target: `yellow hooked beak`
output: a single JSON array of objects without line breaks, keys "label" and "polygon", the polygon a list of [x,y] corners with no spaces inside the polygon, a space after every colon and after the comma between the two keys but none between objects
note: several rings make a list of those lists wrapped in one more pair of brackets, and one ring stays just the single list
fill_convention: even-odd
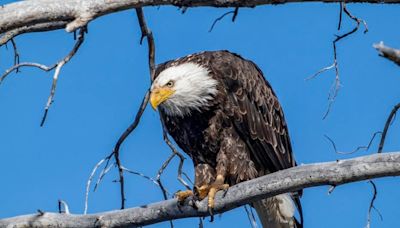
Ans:
[{"label": "yellow hooked beak", "polygon": [[159,105],[163,102],[167,100],[175,91],[173,89],[166,87],[162,87],[160,88],[155,88],[151,91],[150,98],[150,103],[153,109],[156,110]]}]

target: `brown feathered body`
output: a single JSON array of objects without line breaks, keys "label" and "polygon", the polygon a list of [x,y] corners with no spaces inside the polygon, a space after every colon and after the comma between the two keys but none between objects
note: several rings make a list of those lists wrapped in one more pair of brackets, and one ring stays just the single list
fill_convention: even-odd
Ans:
[{"label": "brown feathered body", "polygon": [[[166,115],[161,108],[161,115],[164,120],[168,132],[184,152],[188,154],[193,161],[195,172],[195,187],[213,183],[217,173],[225,173],[227,184],[232,185],[280,170],[292,167],[296,165],[293,155],[287,127],[281,105],[271,87],[264,77],[261,71],[254,63],[228,51],[201,52],[159,65],[156,71],[156,75],[169,67],[189,62],[204,66],[208,71],[210,76],[218,81],[217,88],[218,92],[208,106],[198,110],[193,110],[190,115],[180,116],[172,116]],[[254,204],[258,213],[265,214],[260,216],[264,226],[269,225],[273,227],[296,227],[295,221],[292,226],[279,226],[278,220],[270,217],[279,212],[279,202],[272,202],[281,199],[268,199]],[[300,206],[299,199],[295,199],[296,205]],[[261,218],[266,216],[270,218]]]}]

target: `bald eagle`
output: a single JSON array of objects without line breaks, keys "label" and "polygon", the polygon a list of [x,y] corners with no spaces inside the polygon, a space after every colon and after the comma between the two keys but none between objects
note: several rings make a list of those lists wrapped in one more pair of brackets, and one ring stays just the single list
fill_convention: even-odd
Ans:
[{"label": "bald eagle", "polygon": [[[194,192],[201,199],[208,197],[208,206],[213,209],[215,193],[232,185],[280,170],[296,166],[293,155],[287,127],[282,109],[275,94],[259,68],[254,63],[228,51],[209,51],[190,55],[158,65],[155,73],[156,77],[151,87],[150,103],[154,109],[158,109],[168,132],[173,138],[181,149],[193,160],[195,173]],[[264,227],[277,228],[302,227],[302,213],[299,198],[301,194],[289,193],[261,200],[252,204],[256,210]],[[177,193],[180,200],[193,194],[192,190]],[[298,208],[301,222],[296,221],[295,216],[295,204]]]}]

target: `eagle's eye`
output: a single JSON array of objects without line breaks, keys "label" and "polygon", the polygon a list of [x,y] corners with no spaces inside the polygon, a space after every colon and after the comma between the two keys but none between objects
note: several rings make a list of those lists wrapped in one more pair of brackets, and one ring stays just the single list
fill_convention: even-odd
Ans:
[{"label": "eagle's eye", "polygon": [[174,86],[174,82],[172,80],[166,83],[166,85],[167,87],[172,88]]}]

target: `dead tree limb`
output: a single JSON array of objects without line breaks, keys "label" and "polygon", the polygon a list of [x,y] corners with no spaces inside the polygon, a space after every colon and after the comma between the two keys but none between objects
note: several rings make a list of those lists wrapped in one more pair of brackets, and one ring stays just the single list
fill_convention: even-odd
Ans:
[{"label": "dead tree limb", "polygon": [[[215,213],[221,213],[263,198],[269,197],[288,192],[293,192],[305,188],[324,185],[337,186],[343,184],[375,178],[400,175],[400,152],[376,154],[350,159],[304,165],[280,171],[232,186],[226,193],[222,192],[218,193],[216,198]],[[190,205],[191,200],[189,198],[184,205],[178,206],[176,199],[171,199],[152,204],[123,210],[119,210],[87,215],[60,214],[58,213],[46,213],[26,215],[0,220],[0,227],[89,227],[111,227],[142,226],[180,218],[207,216],[208,215],[207,203],[207,199],[197,203],[196,206]]]},{"label": "dead tree limb", "polygon": [[13,38],[21,34],[33,32],[42,32],[60,29],[65,28],[68,22],[66,21],[55,21],[53,22],[49,22],[36,24],[29,26],[24,26],[7,32],[3,34],[0,39],[0,46],[3,45],[9,41]]},{"label": "dead tree limb", "polygon": [[[51,1],[45,0],[32,0],[28,1],[20,1],[3,5],[0,9],[0,35],[12,31],[19,34],[26,32],[49,30],[64,28],[69,32],[73,31],[86,25],[95,18],[108,14],[128,9],[150,6],[161,5],[173,5],[181,7],[197,7],[201,6],[224,7],[254,7],[260,5],[282,4],[286,3],[303,2],[343,2],[343,0],[249,0],[245,1],[223,0],[198,0],[194,1],[158,0],[73,0],[66,1],[62,0],[55,0]],[[400,0],[349,0],[345,3],[400,3]]]},{"label": "dead tree limb", "polygon": [[376,44],[373,45],[373,47],[379,51],[379,55],[388,59],[400,66],[400,51],[399,49],[395,49],[384,45],[385,44],[381,41],[380,43]]},{"label": "dead tree limb", "polygon": [[328,106],[326,111],[322,119],[326,119],[326,118],[330,112],[334,102],[339,93],[340,88],[342,87],[339,70],[339,65],[337,55],[337,43],[343,39],[349,36],[358,31],[361,23],[365,26],[364,34],[368,32],[368,28],[367,24],[364,20],[359,18],[355,16],[348,10],[345,2],[344,1],[340,3],[340,10],[338,28],[338,32],[341,28],[342,18],[343,12],[352,20],[356,23],[355,27],[351,30],[341,35],[336,35],[336,38],[332,41],[333,49],[333,63],[330,65],[321,69],[316,73],[310,77],[309,76],[306,80],[312,79],[318,76],[322,73],[331,69],[335,69],[335,79],[330,88],[328,95]]}]

